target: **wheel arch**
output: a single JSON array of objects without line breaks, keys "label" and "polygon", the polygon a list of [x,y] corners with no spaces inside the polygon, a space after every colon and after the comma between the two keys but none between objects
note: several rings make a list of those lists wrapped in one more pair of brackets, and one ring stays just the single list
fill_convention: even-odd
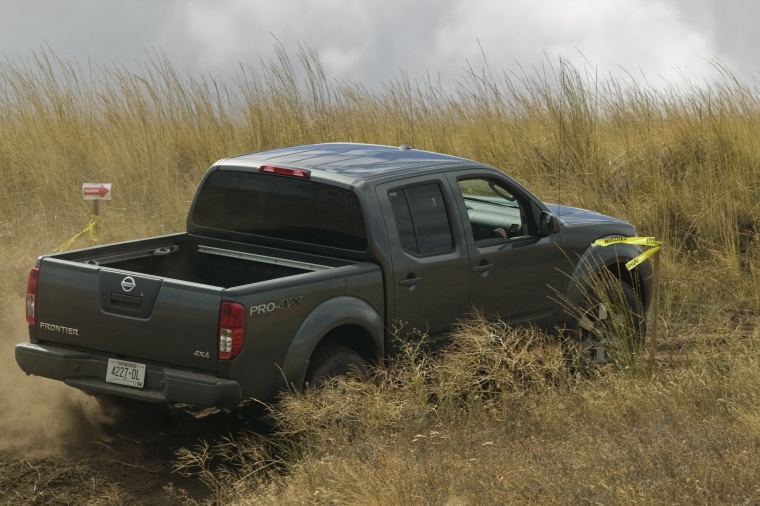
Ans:
[{"label": "wheel arch", "polygon": [[384,355],[384,328],[382,318],[367,302],[353,297],[339,296],[324,302],[314,309],[301,325],[293,339],[287,353],[283,369],[284,377],[288,380],[290,389],[301,391],[311,358],[317,350],[330,345],[340,345],[356,351],[369,363],[381,360]]},{"label": "wheel arch", "polygon": [[560,326],[571,329],[576,327],[575,319],[572,314],[571,308],[580,306],[587,290],[589,276],[604,269],[621,281],[628,283],[641,300],[644,310],[648,309],[651,297],[652,270],[651,262],[643,262],[634,269],[629,271],[626,266],[627,262],[635,258],[644,251],[638,246],[631,244],[617,244],[608,246],[590,246],[580,258],[571,276],[565,292],[561,297],[564,309],[558,319]]}]

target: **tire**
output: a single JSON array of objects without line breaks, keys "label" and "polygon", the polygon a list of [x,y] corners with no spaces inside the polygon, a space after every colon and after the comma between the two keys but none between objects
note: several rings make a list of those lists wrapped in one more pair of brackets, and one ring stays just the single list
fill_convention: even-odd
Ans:
[{"label": "tire", "polygon": [[592,292],[586,297],[578,321],[578,347],[581,361],[596,365],[614,363],[622,367],[632,365],[643,348],[646,331],[646,321],[643,304],[631,285],[620,280],[618,290],[611,286],[601,290],[601,296]]},{"label": "tire", "polygon": [[349,378],[365,378],[368,373],[368,367],[366,362],[360,354],[354,350],[341,345],[331,345],[319,349],[314,353],[307,371],[304,388],[322,388],[333,380],[344,381]]}]

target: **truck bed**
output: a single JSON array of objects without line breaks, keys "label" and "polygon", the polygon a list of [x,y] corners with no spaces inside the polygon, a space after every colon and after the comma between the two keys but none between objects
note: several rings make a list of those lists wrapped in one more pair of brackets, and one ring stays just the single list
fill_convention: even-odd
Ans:
[{"label": "truck bed", "polygon": [[[217,328],[220,306],[228,290],[253,285],[245,293],[255,293],[254,284],[273,280],[321,271],[329,272],[353,262],[208,238],[201,239],[185,233],[114,244],[40,257],[39,323],[33,342],[56,344],[109,353],[114,356],[149,361],[207,371],[216,371]],[[177,338],[163,339],[169,332]]]},{"label": "truck bed", "polygon": [[50,256],[57,259],[76,262],[146,275],[223,288],[229,288],[346,265],[352,262],[330,258],[253,246],[219,240],[204,238],[201,242],[199,238],[183,233],[63,253]]}]

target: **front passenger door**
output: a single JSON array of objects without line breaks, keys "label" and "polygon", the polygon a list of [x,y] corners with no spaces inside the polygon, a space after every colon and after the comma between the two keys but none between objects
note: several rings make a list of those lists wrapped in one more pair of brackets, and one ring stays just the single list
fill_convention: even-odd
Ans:
[{"label": "front passenger door", "polygon": [[539,206],[535,200],[515,184],[492,175],[478,175],[468,172],[453,178],[452,185],[459,189],[461,198],[458,203],[464,220],[469,251],[472,299],[475,306],[491,316],[498,316],[508,324],[529,323],[546,328],[553,324],[564,277],[560,269],[566,270],[568,261],[558,244],[559,234],[545,236],[538,233]]}]

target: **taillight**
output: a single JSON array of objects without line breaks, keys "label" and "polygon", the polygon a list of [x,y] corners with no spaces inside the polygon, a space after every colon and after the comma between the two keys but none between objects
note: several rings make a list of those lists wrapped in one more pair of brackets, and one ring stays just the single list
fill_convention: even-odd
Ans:
[{"label": "taillight", "polygon": [[39,268],[36,267],[31,269],[28,279],[26,301],[26,320],[29,326],[36,326],[37,295],[37,291],[39,275]]},{"label": "taillight", "polygon": [[232,359],[238,356],[242,350],[245,344],[246,318],[244,305],[238,303],[223,301],[221,307],[219,329],[219,343],[218,358],[224,360]]},{"label": "taillight", "polygon": [[260,167],[259,172],[295,177],[303,179],[310,179],[310,171],[302,169],[298,169],[265,165]]}]

